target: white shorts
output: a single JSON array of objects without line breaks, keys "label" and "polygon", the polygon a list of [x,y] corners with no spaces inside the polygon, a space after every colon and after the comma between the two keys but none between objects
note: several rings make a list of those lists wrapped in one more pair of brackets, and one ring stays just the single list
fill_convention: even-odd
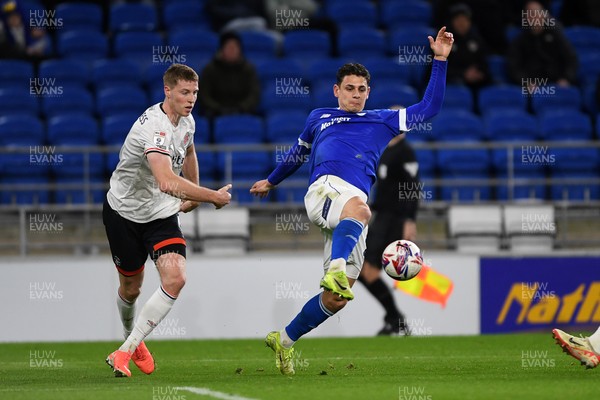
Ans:
[{"label": "white shorts", "polygon": [[[324,236],[324,272],[328,271],[331,258],[333,229],[339,224],[342,211],[346,203],[353,197],[358,197],[366,203],[368,198],[365,193],[353,185],[334,175],[324,175],[311,184],[304,199],[306,209],[308,217],[311,221],[320,228]],[[364,259],[364,253],[366,249],[366,238],[368,229],[366,225],[356,245],[348,258],[346,275],[350,278],[357,279],[361,271]]]}]

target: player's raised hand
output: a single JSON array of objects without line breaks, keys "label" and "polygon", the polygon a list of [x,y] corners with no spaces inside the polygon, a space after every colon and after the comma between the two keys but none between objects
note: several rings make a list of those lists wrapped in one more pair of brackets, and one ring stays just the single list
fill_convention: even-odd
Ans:
[{"label": "player's raised hand", "polygon": [[219,209],[230,203],[231,199],[231,193],[228,192],[232,188],[232,184],[228,184],[216,191],[217,195],[214,200],[213,203],[215,205],[216,209]]},{"label": "player's raised hand", "polygon": [[435,40],[429,35],[428,38],[430,45],[435,57],[440,60],[445,60],[449,55],[453,45],[454,41],[453,34],[449,32],[446,32],[446,28],[444,25],[439,31]]},{"label": "player's raised hand", "polygon": [[264,198],[268,194],[270,190],[274,188],[275,186],[270,183],[267,179],[262,180],[258,181],[250,188],[250,193],[261,198]]}]

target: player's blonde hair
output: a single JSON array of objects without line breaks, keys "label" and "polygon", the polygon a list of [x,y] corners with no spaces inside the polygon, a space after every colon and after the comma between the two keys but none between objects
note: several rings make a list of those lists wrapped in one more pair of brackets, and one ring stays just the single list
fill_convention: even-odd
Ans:
[{"label": "player's blonde hair", "polygon": [[172,88],[176,86],[179,80],[188,81],[198,81],[198,74],[191,68],[183,64],[179,64],[175,63],[170,66],[166,71],[163,76],[163,82],[165,86]]}]

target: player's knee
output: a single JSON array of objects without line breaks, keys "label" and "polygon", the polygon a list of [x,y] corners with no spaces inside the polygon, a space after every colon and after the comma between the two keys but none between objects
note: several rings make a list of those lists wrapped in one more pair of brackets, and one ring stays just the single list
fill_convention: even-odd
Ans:
[{"label": "player's knee", "polygon": [[363,223],[368,224],[369,221],[371,217],[371,211],[368,205],[364,204],[357,208],[357,219],[363,222]]},{"label": "player's knee", "polygon": [[129,285],[127,285],[121,286],[120,290],[120,294],[124,299],[125,300],[129,302],[133,302],[138,298],[141,293],[141,289],[139,285],[133,284]]},{"label": "player's knee", "polygon": [[177,274],[173,274],[165,278],[162,284],[164,289],[170,294],[176,297],[178,296],[180,291],[182,290],[185,285],[186,281],[186,277],[185,273],[181,273]]}]

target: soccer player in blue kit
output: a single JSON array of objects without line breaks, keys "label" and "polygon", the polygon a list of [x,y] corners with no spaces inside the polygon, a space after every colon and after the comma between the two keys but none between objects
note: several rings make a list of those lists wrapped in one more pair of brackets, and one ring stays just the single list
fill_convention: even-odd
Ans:
[{"label": "soccer player in blue kit", "polygon": [[444,98],[447,61],[454,40],[452,34],[442,27],[435,38],[428,37],[430,47],[434,54],[430,79],[422,100],[418,103],[401,110],[380,109],[363,111],[369,92],[370,75],[367,69],[360,64],[351,63],[343,65],[337,72],[337,82],[333,87],[333,94],[338,100],[339,108],[321,108],[313,110],[308,117],[303,131],[300,135],[298,141],[287,153],[294,156],[284,158],[293,161],[279,164],[267,179],[256,182],[249,191],[261,198],[300,167],[305,156],[310,154],[309,166],[310,170],[309,188],[305,197],[305,205],[309,219],[321,229],[325,238],[324,275],[320,283],[323,291],[307,301],[298,315],[282,331],[273,331],[267,335],[265,342],[275,353],[277,367],[283,375],[294,375],[293,354],[293,345],[297,340],[343,308],[354,296],[351,287],[359,275],[363,263],[367,227],[371,214],[367,201],[370,190],[376,179],[376,171],[380,156],[390,140],[402,132],[410,130],[411,125],[429,120],[439,112]]}]

